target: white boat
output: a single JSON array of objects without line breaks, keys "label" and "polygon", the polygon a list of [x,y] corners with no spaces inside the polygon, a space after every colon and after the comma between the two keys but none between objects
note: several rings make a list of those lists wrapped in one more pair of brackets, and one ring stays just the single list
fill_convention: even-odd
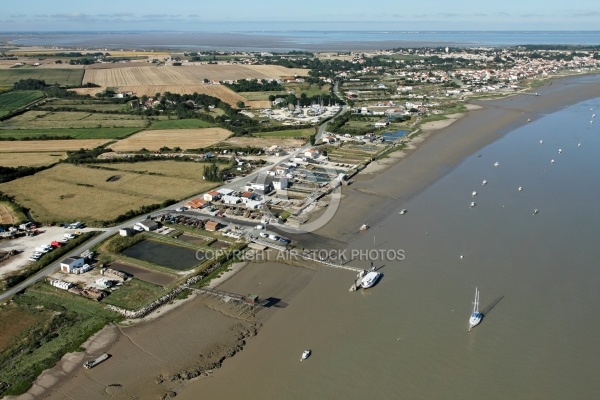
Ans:
[{"label": "white boat", "polygon": [[406,209],[402,209],[399,213],[401,215],[402,215],[406,214],[407,210]]},{"label": "white boat", "polygon": [[363,224],[360,228],[361,231],[369,229],[369,226],[367,224]]},{"label": "white boat", "polygon": [[476,203],[475,202],[471,202],[470,205],[471,208],[476,206]]},{"label": "white boat", "polygon": [[360,284],[363,289],[366,289],[372,287],[379,279],[381,275],[382,274],[374,271],[371,271],[364,276]]},{"label": "white boat", "polygon": [[495,162],[494,165],[496,167],[500,165],[500,163],[499,162]]},{"label": "white boat", "polygon": [[306,350],[302,353],[300,361],[306,360],[311,354],[311,351],[312,350],[308,349]]},{"label": "white boat", "polygon": [[472,192],[472,197],[475,197],[477,194],[477,192],[475,191]]},{"label": "white boat", "polygon": [[488,183],[487,180],[483,180],[482,182],[482,186],[487,184]]},{"label": "white boat", "polygon": [[480,313],[478,308],[479,304],[479,292],[477,288],[476,287],[475,297],[473,305],[473,310],[471,315],[469,319],[469,331],[481,322],[483,315]]}]

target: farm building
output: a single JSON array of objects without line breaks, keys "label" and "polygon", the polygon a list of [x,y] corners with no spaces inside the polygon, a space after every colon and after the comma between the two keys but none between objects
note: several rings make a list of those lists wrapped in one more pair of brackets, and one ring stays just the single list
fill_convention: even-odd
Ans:
[{"label": "farm building", "polygon": [[146,231],[152,231],[156,230],[160,226],[158,222],[151,220],[147,219],[149,220],[144,220],[136,223],[135,225],[140,228]]},{"label": "farm building", "polygon": [[207,221],[205,225],[205,230],[213,232],[218,230],[221,226],[219,222],[213,221]]},{"label": "farm building", "polygon": [[50,280],[50,284],[55,287],[65,290],[67,290],[74,285],[72,283],[59,280]]},{"label": "farm building", "polygon": [[185,203],[185,206],[195,209],[200,209],[204,208],[209,205],[210,205],[210,202],[204,199],[198,197],[190,200]]},{"label": "farm building", "polygon": [[85,263],[85,258],[81,257],[68,257],[61,261],[60,266],[61,271],[65,273],[72,273],[73,269],[82,267]]}]

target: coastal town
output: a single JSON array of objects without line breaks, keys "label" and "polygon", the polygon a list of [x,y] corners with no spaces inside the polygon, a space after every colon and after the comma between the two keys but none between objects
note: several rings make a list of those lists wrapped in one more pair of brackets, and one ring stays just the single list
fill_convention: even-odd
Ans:
[{"label": "coastal town", "polygon": [[[0,395],[19,395],[28,391],[42,370],[52,368],[67,353],[89,341],[92,334],[111,331],[113,324],[136,327],[136,323],[163,317],[168,309],[200,299],[222,314],[234,316],[219,325],[234,338],[205,358],[149,378],[157,383],[151,393],[167,398],[194,378],[207,377],[229,357],[238,352],[268,318],[283,311],[296,289],[283,289],[287,278],[304,286],[317,271],[327,269],[347,273],[352,292],[380,284],[382,266],[325,257],[314,251],[329,245],[328,239],[338,240],[331,246],[341,246],[366,236],[378,207],[370,198],[361,203],[351,197],[369,196],[400,201],[393,214],[410,217],[400,195],[361,186],[401,162],[408,154],[417,153],[421,143],[490,100],[545,96],[537,90],[559,78],[597,75],[600,65],[600,49],[573,46],[459,47],[444,46],[351,52],[268,52],[222,51],[185,52],[124,49],[25,47],[4,43],[0,53],[0,280],[2,284],[0,315],[4,322],[0,364]],[[120,359],[102,347],[78,354],[76,363],[95,373]],[[285,264],[279,280],[264,279],[274,261]],[[543,113],[512,114],[513,123],[527,124]],[[331,219],[338,209],[344,219],[331,235]],[[248,264],[263,269],[260,277],[250,274]],[[39,354],[33,362],[27,356]]]}]

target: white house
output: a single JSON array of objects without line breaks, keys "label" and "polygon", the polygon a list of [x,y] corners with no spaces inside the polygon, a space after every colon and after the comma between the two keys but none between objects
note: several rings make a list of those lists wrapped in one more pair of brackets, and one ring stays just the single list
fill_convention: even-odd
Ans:
[{"label": "white house", "polygon": [[284,177],[280,177],[278,178],[274,178],[270,181],[272,181],[273,188],[276,190],[280,190],[285,189],[288,187],[288,179]]},{"label": "white house", "polygon": [[311,148],[304,152],[305,157],[314,159],[318,157],[319,155],[319,151],[313,148]]},{"label": "white house", "polygon": [[70,257],[62,260],[60,264],[60,268],[62,272],[67,273],[72,273],[73,269],[82,267],[85,263],[85,258],[81,257]]},{"label": "white house", "polygon": [[206,201],[210,201],[210,202],[218,200],[221,198],[221,194],[217,191],[215,190],[213,190],[204,194],[203,199]]},{"label": "white house", "polygon": [[216,191],[223,196],[230,195],[234,192],[234,190],[226,188],[221,188]]}]

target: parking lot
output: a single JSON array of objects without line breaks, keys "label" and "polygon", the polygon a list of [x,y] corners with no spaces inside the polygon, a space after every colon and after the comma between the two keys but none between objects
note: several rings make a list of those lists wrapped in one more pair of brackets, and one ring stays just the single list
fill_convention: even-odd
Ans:
[{"label": "parking lot", "polygon": [[64,238],[65,233],[85,232],[95,230],[90,228],[86,228],[74,230],[61,227],[42,227],[38,229],[40,233],[35,236],[23,236],[13,239],[0,240],[0,249],[6,251],[16,249],[19,253],[0,264],[0,279],[10,273],[19,269],[31,262],[27,259],[34,253],[36,248],[49,244],[54,241],[59,241]]}]

